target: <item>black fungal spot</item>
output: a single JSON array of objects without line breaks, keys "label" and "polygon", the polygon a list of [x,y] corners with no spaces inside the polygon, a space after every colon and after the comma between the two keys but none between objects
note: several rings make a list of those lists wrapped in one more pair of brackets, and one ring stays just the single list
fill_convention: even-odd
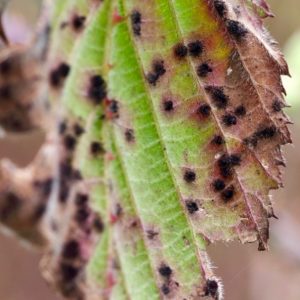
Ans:
[{"label": "black fungal spot", "polygon": [[163,284],[162,288],[161,286],[161,290],[164,295],[168,295],[170,293],[170,289],[166,284]]},{"label": "black fungal spot", "polygon": [[256,138],[261,139],[268,139],[272,138],[276,135],[277,131],[276,127],[274,126],[269,126],[271,127],[266,127],[255,132],[255,134],[254,134]]},{"label": "black fungal spot", "polygon": [[2,75],[6,75],[11,72],[13,66],[12,62],[10,58],[8,58],[4,60],[0,63],[0,72]]},{"label": "black fungal spot", "polygon": [[272,107],[273,111],[276,112],[280,112],[282,110],[283,106],[281,102],[277,99],[276,98],[273,102]]},{"label": "black fungal spot", "polygon": [[76,136],[80,136],[85,132],[84,128],[80,125],[78,124],[74,124],[73,128],[74,132],[74,133]]},{"label": "black fungal spot", "polygon": [[127,129],[125,132],[125,138],[128,143],[129,141],[129,143],[134,141],[135,140],[134,133],[133,129]]},{"label": "black fungal spot", "polygon": [[164,66],[164,62],[161,60],[155,60],[152,65],[152,71],[147,74],[146,78],[149,83],[150,84],[154,86],[156,85],[156,83],[161,76],[165,74],[166,70]]},{"label": "black fungal spot", "polygon": [[57,71],[58,70],[52,70],[50,73],[49,80],[52,87],[57,87],[59,86],[61,82],[61,78]]},{"label": "black fungal spot", "polygon": [[151,72],[147,74],[146,78],[149,84],[153,85],[155,86],[157,81],[159,77],[158,75]]},{"label": "black fungal spot", "polygon": [[1,101],[5,101],[3,100],[8,99],[6,100],[11,99],[13,98],[13,89],[11,85],[7,84],[6,84],[2,86],[1,85],[0,92],[0,97]]},{"label": "black fungal spot", "polygon": [[191,183],[195,181],[196,179],[196,175],[194,171],[190,170],[186,170],[184,174],[184,179],[187,183]]},{"label": "black fungal spot", "polygon": [[67,201],[69,194],[70,191],[69,186],[65,181],[66,180],[63,180],[60,186],[59,196],[59,200],[61,203],[65,203]]},{"label": "black fungal spot", "polygon": [[164,111],[169,112],[173,110],[174,109],[174,105],[172,100],[165,100],[163,103],[163,105]]},{"label": "black fungal spot", "polygon": [[134,35],[139,36],[141,35],[141,26],[142,20],[141,13],[135,10],[131,13],[130,20],[131,18],[131,23]]},{"label": "black fungal spot", "polygon": [[62,274],[63,281],[68,282],[72,281],[76,278],[79,273],[79,269],[75,267],[70,264],[64,263],[62,263],[60,267],[61,271],[61,276]]},{"label": "black fungal spot", "polygon": [[229,114],[225,114],[222,118],[222,122],[225,123],[223,124],[229,127],[237,124],[237,119],[235,115],[228,113]]},{"label": "black fungal spot", "polygon": [[21,200],[16,194],[12,192],[8,192],[5,196],[5,203],[0,212],[0,219],[4,221],[12,214],[17,211],[18,211],[21,206]]},{"label": "black fungal spot", "polygon": [[72,178],[75,180],[82,180],[82,175],[80,171],[81,170],[75,170],[77,169],[73,170]]},{"label": "black fungal spot", "polygon": [[79,208],[75,215],[75,220],[80,224],[84,223],[88,218],[90,214],[90,212],[88,208],[86,207],[81,207],[83,208]]},{"label": "black fungal spot", "polygon": [[70,151],[73,151],[75,148],[77,142],[75,138],[71,135],[70,136],[69,134],[65,136],[63,141],[64,143],[65,148]]},{"label": "black fungal spot", "polygon": [[80,253],[80,249],[79,244],[76,240],[69,240],[64,246],[62,254],[64,258],[69,259],[73,259],[78,257]]},{"label": "black fungal spot", "polygon": [[159,233],[152,230],[148,230],[146,231],[148,239],[153,240],[158,234]]},{"label": "black fungal spot", "polygon": [[266,126],[268,127],[261,128],[256,131],[253,135],[244,139],[243,141],[245,145],[255,147],[258,145],[258,141],[260,140],[264,140],[273,138],[277,133],[277,128],[274,126]]},{"label": "black fungal spot", "polygon": [[169,278],[172,274],[172,269],[168,266],[164,264],[160,266],[159,270],[158,270],[160,275],[164,277]]},{"label": "black fungal spot", "polygon": [[60,122],[58,128],[59,134],[61,134],[61,135],[65,133],[67,128],[67,123],[65,121],[61,121],[63,122]]},{"label": "black fungal spot", "polygon": [[223,109],[227,107],[229,101],[229,97],[226,95],[224,93],[223,89],[219,87],[209,86],[208,85],[205,89],[211,96],[215,106],[219,109]]},{"label": "black fungal spot", "polygon": [[233,20],[229,20],[226,22],[226,26],[229,33],[232,36],[238,41],[239,41],[247,34],[247,30],[246,29],[240,22]]},{"label": "black fungal spot", "polygon": [[216,179],[213,183],[213,187],[216,192],[218,192],[224,190],[225,186],[225,184],[223,180],[221,179]]},{"label": "black fungal spot", "polygon": [[202,42],[198,40],[195,41],[191,42],[190,42],[187,47],[188,47],[188,51],[190,56],[194,57],[198,57],[199,56],[203,53],[204,47]]},{"label": "black fungal spot", "polygon": [[67,64],[63,62],[58,66],[58,67],[50,72],[50,78],[49,76],[50,84],[54,87],[59,87],[67,76],[69,75],[70,70],[70,66]]},{"label": "black fungal spot", "polygon": [[186,201],[186,207],[189,213],[192,214],[193,214],[199,210],[198,206],[196,202],[191,200],[187,200],[189,201]]},{"label": "black fungal spot", "polygon": [[216,11],[220,17],[224,17],[227,11],[227,9],[225,3],[221,0],[215,0],[214,3],[214,7]]},{"label": "black fungal spot", "polygon": [[230,185],[230,186],[226,188],[226,189],[222,191],[221,195],[222,199],[226,202],[232,199],[235,193],[235,189],[233,185]]},{"label": "black fungal spot", "polygon": [[63,21],[60,23],[60,29],[62,30],[66,28],[69,24],[69,22]]},{"label": "black fungal spot", "polygon": [[63,62],[64,63],[62,63],[59,65],[57,70],[60,75],[62,78],[66,78],[69,74],[70,70],[70,66],[67,64]]},{"label": "black fungal spot", "polygon": [[187,56],[188,52],[188,50],[186,46],[182,43],[178,43],[174,48],[174,53],[175,57],[179,58],[180,59],[181,59]]},{"label": "black fungal spot", "polygon": [[36,222],[40,220],[41,218],[45,213],[47,209],[47,208],[46,204],[42,203],[43,204],[39,204],[35,209],[33,213],[32,218],[33,222]]},{"label": "black fungal spot", "polygon": [[234,154],[232,155],[227,155],[225,154],[221,156],[218,161],[218,165],[220,170],[221,175],[226,178],[232,175],[232,168],[239,165],[241,161],[240,156]]},{"label": "black fungal spot", "polygon": [[75,201],[75,202],[77,206],[83,206],[87,204],[89,198],[87,194],[80,193],[76,194]]},{"label": "black fungal spot", "polygon": [[72,20],[71,24],[73,28],[75,31],[79,31],[79,30],[83,29],[84,25],[85,25],[86,17],[84,16],[75,15]]},{"label": "black fungal spot", "polygon": [[234,112],[236,116],[241,117],[245,116],[246,114],[246,109],[243,105],[239,105],[238,108],[237,106]]},{"label": "black fungal spot", "polygon": [[93,227],[96,231],[100,233],[103,232],[104,228],[104,225],[100,217],[99,216],[95,217],[95,218],[93,222]]},{"label": "black fungal spot", "polygon": [[209,63],[204,63],[200,65],[197,68],[197,75],[200,77],[205,77],[214,70],[207,64]]},{"label": "black fungal spot", "polygon": [[95,156],[100,154],[104,152],[104,150],[102,144],[99,142],[93,141],[95,142],[92,142],[90,146],[90,150],[91,154]]},{"label": "black fungal spot", "polygon": [[73,170],[71,165],[69,161],[65,161],[67,162],[62,162],[60,165],[60,173],[62,177],[67,178],[72,176]]},{"label": "black fungal spot", "polygon": [[38,180],[34,181],[33,185],[40,190],[40,191],[44,197],[48,197],[50,195],[52,188],[53,184],[53,180],[52,178],[48,178],[44,180]]},{"label": "black fungal spot", "polygon": [[118,218],[119,217],[122,215],[123,211],[123,209],[121,205],[119,204],[121,203],[117,203],[115,206],[115,214]]},{"label": "black fungal spot", "polygon": [[215,135],[212,140],[212,143],[215,145],[219,146],[225,143],[225,142],[222,136],[218,135]]},{"label": "black fungal spot", "polygon": [[243,138],[243,143],[248,146],[256,147],[258,143],[258,141],[256,137],[255,136],[251,136],[249,137],[248,137],[244,139]]},{"label": "black fungal spot", "polygon": [[153,64],[153,69],[154,73],[158,75],[159,76],[160,76],[164,75],[166,71],[164,65],[164,63],[161,59],[161,61],[154,61]]},{"label": "black fungal spot", "polygon": [[215,298],[218,296],[218,285],[217,281],[213,280],[207,280],[206,283],[204,290],[205,296],[211,296]]},{"label": "black fungal spot", "polygon": [[116,114],[118,114],[119,109],[119,105],[117,101],[115,100],[111,100],[109,105],[109,109],[111,113]]},{"label": "black fungal spot", "polygon": [[241,161],[241,157],[240,156],[236,154],[231,154],[233,155],[229,155],[230,162],[232,166],[236,166],[240,165]]},{"label": "black fungal spot", "polygon": [[88,91],[88,97],[96,104],[100,104],[106,96],[107,94],[106,88],[106,84],[103,78],[99,75],[93,75],[90,79],[90,85]]},{"label": "black fungal spot", "polygon": [[197,110],[197,113],[203,117],[208,117],[210,115],[211,111],[211,107],[207,104],[201,104]]}]

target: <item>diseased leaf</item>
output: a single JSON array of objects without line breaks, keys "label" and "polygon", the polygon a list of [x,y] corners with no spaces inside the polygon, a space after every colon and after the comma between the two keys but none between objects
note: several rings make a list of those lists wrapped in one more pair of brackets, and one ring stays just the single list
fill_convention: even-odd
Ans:
[{"label": "diseased leaf", "polygon": [[[269,196],[270,190],[282,186],[280,166],[285,165],[280,146],[292,142],[287,125],[290,121],[282,110],[285,106],[281,75],[288,75],[288,67],[276,44],[263,27],[262,19],[273,14],[265,0],[257,0],[67,0],[55,2],[52,19],[51,43],[46,65],[40,55],[38,66],[47,67],[49,73],[38,80],[49,85],[50,108],[44,98],[40,116],[51,118],[51,125],[35,123],[30,110],[22,110],[27,122],[19,132],[41,126],[47,130],[47,143],[41,150],[34,163],[22,171],[5,163],[1,166],[0,205],[0,222],[26,239],[48,249],[42,261],[42,269],[46,279],[68,299],[152,300],[159,299],[195,300],[200,299],[223,299],[222,284],[214,274],[206,252],[207,245],[212,242],[239,240],[244,243],[258,241],[260,251],[268,248],[269,218],[275,216]],[[7,121],[30,92],[31,84],[23,84],[24,96],[9,102],[5,87],[24,77],[23,64],[18,64],[20,68],[18,76],[6,76],[6,58],[18,62],[10,48],[0,53],[0,107],[10,106],[9,113],[0,113],[0,124],[8,130]],[[36,53],[38,38],[35,43],[21,52],[22,62],[27,53]],[[18,198],[25,189],[30,197]],[[39,214],[36,223],[32,221],[32,213]],[[27,176],[21,184],[16,180],[22,175]]]}]

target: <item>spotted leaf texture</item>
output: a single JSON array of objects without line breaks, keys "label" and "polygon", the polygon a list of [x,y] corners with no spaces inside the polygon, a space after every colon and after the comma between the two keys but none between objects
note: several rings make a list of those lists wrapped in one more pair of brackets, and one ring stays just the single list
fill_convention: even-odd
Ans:
[{"label": "spotted leaf texture", "polygon": [[[33,163],[25,169],[20,169],[5,160],[0,168],[0,222],[46,252],[42,261],[42,271],[46,279],[67,299],[153,300],[158,299],[223,299],[223,288],[220,280],[214,274],[206,250],[208,244],[220,241],[258,242],[258,250],[268,250],[269,218],[275,217],[269,195],[270,190],[282,186],[281,168],[284,164],[280,146],[292,142],[287,125],[290,121],[282,110],[285,106],[281,75],[288,75],[288,67],[275,42],[263,26],[263,18],[273,16],[266,1],[256,0],[57,0],[53,5],[50,45],[47,57],[43,51],[36,55],[40,39],[36,38],[31,45],[15,50],[8,45],[1,53],[0,71],[1,125],[7,130],[20,133],[41,126],[46,132],[46,141]],[[36,67],[28,73],[22,71],[33,59]],[[20,87],[12,92],[11,87],[16,81]],[[49,99],[45,99],[45,85],[49,91]],[[21,128],[6,124],[22,124]],[[3,110],[9,108],[9,117]],[[26,179],[19,183],[21,175]]]}]

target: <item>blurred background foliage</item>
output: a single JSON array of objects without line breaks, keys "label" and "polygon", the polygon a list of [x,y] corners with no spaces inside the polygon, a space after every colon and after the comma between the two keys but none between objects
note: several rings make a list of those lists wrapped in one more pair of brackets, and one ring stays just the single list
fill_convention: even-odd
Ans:
[{"label": "blurred background foliage", "polygon": [[[271,220],[271,229],[270,252],[258,252],[255,245],[241,245],[237,243],[226,245],[220,243],[209,247],[210,256],[217,267],[216,272],[218,276],[222,277],[225,287],[225,300],[300,300],[300,294],[300,203],[299,199],[300,157],[300,120],[299,116],[300,106],[300,0],[268,0],[276,17],[266,21],[266,25],[274,37],[279,41],[280,47],[284,52],[290,68],[291,78],[285,77],[284,82],[287,93],[287,102],[293,106],[286,111],[295,123],[292,129],[294,145],[285,147],[285,152],[287,159],[287,167],[284,178],[285,188],[272,193],[276,213],[280,221]],[[0,270],[0,300],[53,300],[57,299],[41,278],[38,269],[39,256],[35,253],[27,251],[10,237],[0,235]],[[41,0],[12,0],[9,9],[5,16],[5,25],[9,35],[17,42],[28,40],[36,23]],[[9,136],[0,141],[0,157],[8,157],[20,165],[24,166],[33,158],[43,138],[42,134],[33,134],[20,138]]]}]

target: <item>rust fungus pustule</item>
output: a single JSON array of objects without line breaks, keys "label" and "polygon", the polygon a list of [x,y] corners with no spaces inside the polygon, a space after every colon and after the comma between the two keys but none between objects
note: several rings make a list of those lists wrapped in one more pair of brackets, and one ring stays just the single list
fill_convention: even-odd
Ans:
[{"label": "rust fungus pustule", "polygon": [[214,191],[218,192],[224,190],[225,186],[225,184],[223,180],[219,178],[219,179],[214,180],[212,186],[213,184]]},{"label": "rust fungus pustule", "polygon": [[80,254],[80,248],[79,243],[75,240],[70,240],[64,245],[63,252],[62,254],[64,258],[69,259],[73,259],[77,258]]},{"label": "rust fungus pustule", "polygon": [[5,60],[1,61],[0,66],[0,74],[2,75],[6,75],[10,74],[13,69],[13,60],[12,62],[11,58],[6,58]]},{"label": "rust fungus pustule", "polygon": [[88,195],[83,193],[77,193],[75,197],[75,204],[78,206],[82,206],[86,205],[89,199]]},{"label": "rust fungus pustule", "polygon": [[222,87],[210,86],[206,86],[205,88],[206,92],[208,92],[211,97],[214,104],[218,109],[225,109],[227,106],[229,101],[229,97],[225,94]]},{"label": "rust fungus pustule", "polygon": [[132,129],[126,129],[125,134],[124,132],[125,138],[125,140],[129,143],[131,143],[135,141],[134,130]]},{"label": "rust fungus pustule", "polygon": [[245,106],[244,105],[240,105],[236,107],[234,112],[237,117],[241,117],[245,116],[247,111],[246,110]]},{"label": "rust fungus pustule", "polygon": [[66,132],[67,128],[67,122],[65,121],[61,121],[58,126],[58,131],[60,135],[62,135]]},{"label": "rust fungus pustule", "polygon": [[170,99],[165,99],[163,102],[163,110],[166,112],[170,112],[174,110],[174,104],[172,100]]},{"label": "rust fungus pustule", "polygon": [[188,46],[188,52],[190,56],[194,57],[198,57],[203,53],[204,49],[203,43],[199,40],[195,40],[188,43],[187,48]]},{"label": "rust fungus pustule", "polygon": [[235,166],[239,166],[241,162],[241,159],[239,155],[234,154],[230,155],[225,154],[221,156],[218,161],[218,165],[221,175],[226,178],[231,176],[232,174],[233,169]]},{"label": "rust fungus pustule", "polygon": [[63,140],[65,148],[69,151],[73,151],[74,150],[77,143],[77,141],[75,137],[69,134],[67,134],[64,138]]},{"label": "rust fungus pustule", "polygon": [[208,279],[204,288],[204,295],[206,296],[210,296],[216,299],[218,299],[219,294],[218,289],[219,289],[218,282],[215,280]]},{"label": "rust fungus pustule", "polygon": [[96,216],[95,217],[93,221],[93,227],[96,232],[101,233],[103,232],[104,228],[105,227],[103,222],[100,216],[98,215]]},{"label": "rust fungus pustule", "polygon": [[211,66],[207,63],[206,62],[201,64],[197,67],[196,72],[197,70],[197,75],[200,77],[207,77],[209,73],[213,72],[213,70]]},{"label": "rust fungus pustule", "polygon": [[115,100],[110,100],[108,105],[109,115],[108,117],[111,118],[118,118],[119,116],[119,102]]},{"label": "rust fungus pustule", "polygon": [[158,270],[160,275],[163,277],[168,278],[170,278],[172,274],[172,270],[168,265],[164,264],[162,264],[159,268]]},{"label": "rust fungus pustule", "polygon": [[194,171],[190,170],[185,170],[183,177],[184,181],[188,183],[193,183],[196,179],[196,173]]},{"label": "rust fungus pustule", "polygon": [[209,117],[211,113],[211,108],[208,104],[204,103],[202,104],[200,104],[197,110],[197,114],[202,117],[205,118]]},{"label": "rust fungus pustule", "polygon": [[228,202],[229,201],[234,197],[235,193],[235,187],[232,185],[230,185],[230,186],[223,190],[221,194],[221,197],[224,202]]},{"label": "rust fungus pustule", "polygon": [[62,263],[60,267],[60,271],[62,278],[64,282],[68,282],[72,281],[78,276],[80,269],[76,267],[69,263]]},{"label": "rust fungus pustule", "polygon": [[12,214],[20,209],[22,205],[22,201],[18,195],[11,191],[4,195],[3,194],[3,199],[5,199],[3,207],[1,207],[0,214],[0,220],[2,221],[6,221]]},{"label": "rust fungus pustule", "polygon": [[216,11],[218,15],[222,18],[226,16],[227,10],[226,3],[225,5],[224,1],[220,0],[214,0],[213,4]]},{"label": "rust fungus pustule", "polygon": [[61,62],[57,67],[50,72],[49,79],[50,83],[52,87],[56,88],[60,87],[69,74],[71,69],[70,67],[67,63],[63,62]]},{"label": "rust fungus pustule", "polygon": [[79,137],[80,136],[86,131],[84,129],[80,124],[76,123],[75,125],[74,123],[73,129],[75,136]]},{"label": "rust fungus pustule", "polygon": [[236,116],[230,113],[223,115],[222,120],[223,124],[228,127],[229,127],[233,126],[237,124],[237,120]]},{"label": "rust fungus pustule", "polygon": [[132,28],[133,32],[135,36],[140,36],[141,34],[142,14],[138,11],[137,10],[133,10],[130,16]]},{"label": "rust fungus pustule", "polygon": [[149,240],[153,240],[155,237],[159,235],[159,233],[154,231],[155,230],[147,230],[146,233],[147,237]]},{"label": "rust fungus pustule", "polygon": [[107,94],[106,87],[106,83],[102,77],[101,75],[93,75],[90,79],[88,90],[88,96],[92,101],[95,104],[99,104],[105,99]]},{"label": "rust fungus pustule", "polygon": [[152,64],[152,69],[146,76],[146,78],[149,84],[155,86],[160,77],[164,75],[166,72],[166,71],[163,60],[154,60]]},{"label": "rust fungus pustule", "polygon": [[237,21],[233,20],[227,20],[226,22],[226,26],[229,33],[236,41],[240,42],[246,35],[248,31],[247,30],[244,26],[244,25]]},{"label": "rust fungus pustule", "polygon": [[90,153],[94,156],[98,156],[96,155],[102,154],[104,153],[104,149],[102,144],[100,142],[94,141],[90,144]]},{"label": "rust fungus pustule", "polygon": [[214,136],[211,142],[213,145],[220,146],[224,144],[225,142],[222,136],[220,135],[214,135]]},{"label": "rust fungus pustule", "polygon": [[43,180],[36,180],[33,182],[33,186],[38,189],[42,196],[47,197],[49,196],[52,190],[53,184],[54,181],[52,177],[50,177]]},{"label": "rust fungus pustule", "polygon": [[269,139],[273,138],[276,134],[277,132],[277,128],[274,126],[267,126],[257,130],[254,135],[258,139]]},{"label": "rust fungus pustule", "polygon": [[279,101],[281,100],[275,99],[272,104],[272,108],[274,112],[278,112],[282,111],[283,106],[284,107],[282,103]]},{"label": "rust fungus pustule", "polygon": [[186,46],[182,43],[177,43],[179,44],[176,44],[174,48],[173,47],[174,56],[179,59],[185,58],[187,56],[188,52],[188,50]]},{"label": "rust fungus pustule", "polygon": [[192,214],[193,214],[199,210],[199,208],[196,202],[192,200],[187,200],[186,203],[186,207],[189,213]]},{"label": "rust fungus pustule", "polygon": [[161,288],[161,290],[163,294],[164,295],[168,295],[171,291],[167,284],[163,284]]},{"label": "rust fungus pustule", "polygon": [[71,20],[71,25],[75,32],[76,31],[80,31],[85,27],[86,17],[81,15],[74,15]]}]

